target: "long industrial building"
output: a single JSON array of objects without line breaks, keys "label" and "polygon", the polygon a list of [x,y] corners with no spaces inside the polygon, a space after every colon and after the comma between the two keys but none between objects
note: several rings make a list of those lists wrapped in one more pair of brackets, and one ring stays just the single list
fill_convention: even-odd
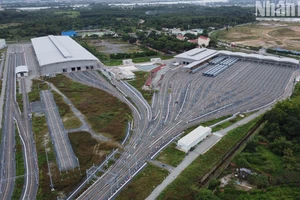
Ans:
[{"label": "long industrial building", "polygon": [[31,39],[32,44],[40,67],[42,75],[55,74],[60,73],[93,69],[97,67],[98,59],[88,51],[71,38],[68,36],[56,36],[50,35],[48,36],[40,37]]},{"label": "long industrial building", "polygon": [[178,148],[186,153],[193,147],[203,140],[209,135],[211,134],[211,129],[210,127],[206,127],[200,126],[194,130],[179,140],[177,144]]},{"label": "long industrial building", "polygon": [[196,48],[191,50],[175,56],[177,62],[181,64],[185,65],[184,68],[191,70],[200,66],[219,56],[234,57],[247,61],[252,61],[263,62],[273,64],[279,64],[284,66],[297,67],[298,67],[299,63],[299,61],[295,59],[291,58],[283,57],[270,56],[266,56],[258,54],[250,54],[239,52],[234,52],[222,50],[220,51],[210,49],[202,48]]}]

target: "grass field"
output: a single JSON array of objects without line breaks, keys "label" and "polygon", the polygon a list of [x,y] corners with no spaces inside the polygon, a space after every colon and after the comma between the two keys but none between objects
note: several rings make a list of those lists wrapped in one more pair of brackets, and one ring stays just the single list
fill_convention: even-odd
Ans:
[{"label": "grass field", "polygon": [[149,196],[154,188],[158,185],[167,177],[169,173],[167,170],[163,169],[160,168],[151,164],[148,164],[144,170],[135,177],[129,185],[125,187],[125,189],[121,191],[121,192],[116,198],[116,200],[134,200],[132,199],[139,200],[143,200],[148,196]]},{"label": "grass field", "polygon": [[231,131],[225,136],[215,145],[209,150],[204,154],[200,156],[187,167],[177,178],[177,179],[167,186],[157,199],[160,200],[172,199],[176,200],[187,199],[194,199],[196,194],[198,193],[200,188],[199,181],[212,167],[221,161],[224,156],[238,141],[242,139],[253,126],[258,122],[260,118],[256,118],[248,123],[235,129]]},{"label": "grass field", "polygon": [[173,143],[172,144],[162,151],[156,159],[157,160],[166,164],[170,165],[174,167],[176,167],[181,163],[184,158],[186,154],[183,152],[177,149],[176,150],[176,145],[177,144]]},{"label": "grass field", "polygon": [[136,78],[133,80],[127,82],[132,85],[134,87],[139,91],[140,91],[144,98],[150,103],[152,99],[153,93],[151,93],[148,91],[142,90],[142,85],[143,87],[146,81],[150,75],[150,73],[149,72],[137,71],[139,72],[135,72],[135,74]]},{"label": "grass field", "polygon": [[21,24],[22,23],[7,23],[5,24],[0,24],[0,29],[11,27],[17,26]]},{"label": "grass field", "polygon": [[84,115],[94,131],[102,134],[108,137],[118,141],[122,141],[125,134],[128,118],[128,114],[130,114],[130,110],[128,106],[116,98],[101,90],[78,83],[62,75],[60,75],[53,78],[48,78],[47,80],[52,83],[64,94],[69,98],[77,109]]},{"label": "grass field", "polygon": [[93,46],[99,51],[107,55],[119,53],[128,53],[139,52],[143,52],[143,51],[140,47],[136,45],[130,44],[127,42],[120,40],[122,39],[117,38],[115,39],[93,39],[87,40],[87,43],[92,46]]},{"label": "grass field", "polygon": [[79,128],[82,124],[80,120],[77,117],[72,111],[70,107],[63,99],[63,97],[54,91],[52,91],[54,98],[54,99],[59,110],[59,113],[62,119],[65,129],[70,129]]},{"label": "grass field", "polygon": [[292,50],[296,50],[300,51],[300,28],[297,23],[274,22],[262,22],[255,24],[249,24],[242,26],[238,26],[230,28],[227,30],[223,30],[218,32],[219,39],[238,44],[246,46],[253,46],[257,47],[262,46],[266,48],[275,47],[280,47],[286,49]]}]

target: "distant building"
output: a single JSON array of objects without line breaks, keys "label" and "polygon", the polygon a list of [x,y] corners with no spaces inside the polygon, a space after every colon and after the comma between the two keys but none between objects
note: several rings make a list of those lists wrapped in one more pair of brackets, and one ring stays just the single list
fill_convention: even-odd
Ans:
[{"label": "distant building", "polygon": [[6,47],[6,43],[5,39],[0,39],[0,49],[2,49]]},{"label": "distant building", "polygon": [[206,48],[209,44],[210,40],[208,37],[200,36],[198,39],[198,44],[199,46],[203,46],[203,44]]},{"label": "distant building", "polygon": [[176,37],[177,39],[182,41],[186,39],[184,36],[180,35],[179,35]]},{"label": "distant building", "polygon": [[198,44],[198,39],[193,39],[195,40],[188,40],[188,42],[196,44]]},{"label": "distant building", "polygon": [[75,31],[71,30],[69,31],[67,31],[61,32],[62,37],[63,36],[67,36],[72,37],[77,36],[77,33]]}]

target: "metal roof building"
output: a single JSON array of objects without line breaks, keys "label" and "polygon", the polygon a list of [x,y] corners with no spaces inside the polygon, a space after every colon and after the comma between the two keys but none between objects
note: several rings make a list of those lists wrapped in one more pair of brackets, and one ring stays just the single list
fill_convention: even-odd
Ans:
[{"label": "metal roof building", "polygon": [[72,30],[68,30],[70,31],[65,31],[61,32],[61,35],[64,36],[68,36],[72,37],[77,36],[77,32],[76,32]]},{"label": "metal roof building", "polygon": [[50,35],[48,36],[40,37],[31,39],[32,44],[40,67],[41,67],[41,71],[42,75],[53,74],[67,72],[84,70],[96,68],[98,59],[84,48],[71,38],[67,36],[56,36]]},{"label": "metal roof building", "polygon": [[192,63],[192,62],[199,61],[200,63],[204,61],[217,55],[218,53],[218,51],[210,49],[202,48],[196,48],[191,50],[180,54],[176,56],[173,57],[175,57],[177,62],[188,65]]},{"label": "metal roof building", "polygon": [[177,144],[179,149],[187,153],[190,149],[196,145],[201,141],[205,139],[210,133],[211,135],[211,129],[210,127],[206,127],[200,126],[179,140]]},{"label": "metal roof building", "polygon": [[220,55],[233,56],[245,58],[252,59],[262,60],[274,62],[287,63],[287,64],[298,65],[299,63],[299,61],[297,59],[285,57],[266,56],[259,54],[249,54],[241,52],[233,52],[224,50],[220,50],[219,53]]}]

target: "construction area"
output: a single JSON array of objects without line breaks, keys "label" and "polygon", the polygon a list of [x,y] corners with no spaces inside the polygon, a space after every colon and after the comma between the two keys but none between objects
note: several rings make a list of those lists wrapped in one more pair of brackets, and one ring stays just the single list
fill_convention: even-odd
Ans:
[{"label": "construction area", "polygon": [[297,23],[279,22],[265,21],[258,23],[232,27],[227,30],[223,30],[218,32],[218,36],[220,40],[239,45],[259,47],[261,46],[265,48],[275,48],[279,47],[283,49],[294,50],[300,50],[300,28]]}]

